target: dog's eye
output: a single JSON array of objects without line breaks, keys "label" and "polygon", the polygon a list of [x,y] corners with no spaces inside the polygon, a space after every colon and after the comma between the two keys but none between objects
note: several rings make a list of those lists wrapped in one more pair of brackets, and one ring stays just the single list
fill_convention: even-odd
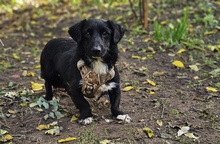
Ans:
[{"label": "dog's eye", "polygon": [[90,37],[90,33],[88,32],[86,32],[85,36],[88,37]]},{"label": "dog's eye", "polygon": [[104,37],[108,36],[108,34],[105,30],[102,34],[103,38]]}]

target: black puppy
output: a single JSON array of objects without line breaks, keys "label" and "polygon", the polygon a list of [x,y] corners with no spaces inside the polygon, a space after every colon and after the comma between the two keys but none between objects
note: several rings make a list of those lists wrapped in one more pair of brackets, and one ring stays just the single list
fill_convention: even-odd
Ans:
[{"label": "black puppy", "polygon": [[92,19],[88,20],[84,20],[76,24],[69,28],[69,33],[72,39],[68,38],[60,38],[54,39],[48,42],[44,48],[42,52],[40,61],[41,67],[41,77],[45,79],[46,97],[47,100],[51,100],[53,96],[52,87],[61,87],[66,89],[68,93],[71,97],[76,107],[79,109],[80,113],[79,122],[83,124],[88,124],[92,122],[92,116],[91,109],[89,104],[86,100],[82,92],[82,77],[76,63],[82,61],[86,67],[90,68],[94,73],[98,74],[107,74],[110,70],[114,69],[114,76],[99,87],[103,93],[108,93],[110,99],[112,116],[116,118],[116,119],[123,120],[126,122],[130,122],[131,118],[126,114],[119,110],[119,106],[121,94],[120,89],[120,79],[118,71],[115,65],[118,58],[118,50],[117,43],[120,41],[124,34],[124,30],[117,24],[111,21]]}]

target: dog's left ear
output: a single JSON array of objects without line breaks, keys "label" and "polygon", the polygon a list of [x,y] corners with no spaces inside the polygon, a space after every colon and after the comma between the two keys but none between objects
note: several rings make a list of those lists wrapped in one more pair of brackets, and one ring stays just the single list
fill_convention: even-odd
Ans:
[{"label": "dog's left ear", "polygon": [[110,26],[113,31],[113,40],[114,44],[117,44],[122,38],[124,34],[124,30],[123,27],[122,29],[120,25],[115,23],[116,22],[110,21],[106,21],[108,22]]},{"label": "dog's left ear", "polygon": [[81,41],[82,37],[81,33],[81,29],[86,20],[83,20],[79,22],[69,28],[68,32],[69,34],[73,39],[75,41],[78,43]]}]

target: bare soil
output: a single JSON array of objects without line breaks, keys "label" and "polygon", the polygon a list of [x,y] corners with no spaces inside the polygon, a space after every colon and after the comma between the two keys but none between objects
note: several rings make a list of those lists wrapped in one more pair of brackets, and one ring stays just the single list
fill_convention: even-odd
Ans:
[{"label": "bare soil", "polygon": [[[194,62],[203,63],[202,59],[199,55],[212,58],[214,54],[195,50],[188,50],[180,55],[176,55],[177,49],[158,44],[151,41],[145,41],[144,39],[150,37],[153,25],[151,21],[146,34],[134,34],[129,27],[135,24],[135,20],[132,14],[128,14],[129,10],[129,6],[119,6],[115,8],[116,12],[107,12],[104,8],[96,9],[78,10],[70,8],[64,4],[59,7],[53,9],[46,5],[39,8],[45,13],[41,15],[36,13],[41,13],[35,9],[28,9],[16,12],[13,16],[3,17],[0,24],[1,32],[0,37],[5,46],[0,45],[0,60],[2,69],[0,72],[0,106],[5,117],[0,117],[0,128],[8,131],[14,138],[6,143],[22,144],[41,143],[55,144],[60,139],[70,137],[76,137],[80,139],[68,143],[98,143],[103,140],[109,140],[113,143],[151,144],[162,143],[170,144],[183,143],[187,144],[192,143],[216,144],[220,142],[220,105],[219,92],[213,93],[206,90],[207,86],[219,82],[219,77],[214,78],[208,77],[203,73],[212,71],[211,66],[202,65],[202,71],[194,72],[187,66],[192,64],[192,56]],[[79,125],[76,121],[70,122],[72,116],[78,116],[78,111],[74,106],[69,96],[62,90],[54,90],[55,97],[60,98],[60,110],[64,117],[60,119],[50,119],[44,120],[44,115],[48,113],[52,109],[45,109],[41,112],[28,106],[21,106],[22,100],[20,97],[10,98],[4,96],[5,92],[12,91],[20,92],[24,89],[31,89],[30,81],[45,83],[40,77],[40,68],[35,68],[39,63],[39,57],[45,43],[50,39],[56,37],[68,37],[67,31],[68,27],[84,18],[81,14],[90,15],[89,17],[96,17],[117,19],[118,15],[125,16],[118,22],[127,29],[123,40],[119,43],[120,53],[120,58],[118,64],[121,77],[121,86],[122,92],[121,105],[121,109],[132,117],[132,123],[126,124],[112,119],[108,105],[103,106],[99,109],[92,103],[95,115],[95,120],[91,125],[85,126]],[[40,131],[35,128],[40,124],[48,124],[58,120],[58,126],[61,128],[59,136],[45,134],[45,130]],[[190,126],[189,132],[200,138],[196,140],[183,135],[178,138],[177,133],[181,126]],[[45,91],[42,90],[28,96],[28,104],[34,102],[40,97],[45,95]],[[185,68],[178,68],[171,64],[176,59],[180,60],[185,64]],[[206,37],[206,39],[214,44],[220,37],[219,30],[215,36]],[[151,138],[142,129],[149,126],[155,135]],[[25,70],[28,72],[34,72],[36,76],[21,76]],[[122,89],[127,85],[134,86],[132,90],[126,92]],[[147,83],[147,79],[154,81],[157,86],[153,86]],[[135,59],[131,56],[137,56],[146,57],[146,59]],[[174,17],[176,13],[168,13],[165,17]],[[7,116],[10,112],[7,110],[12,110],[16,112]],[[162,125],[158,125],[157,120],[162,120]],[[153,12],[150,15],[151,19],[155,16]],[[155,52],[152,52],[149,47],[153,48]],[[216,64],[220,68],[218,60]],[[9,86],[12,81],[13,86]],[[15,54],[20,57],[16,58]],[[195,79],[196,75],[199,79]]]}]

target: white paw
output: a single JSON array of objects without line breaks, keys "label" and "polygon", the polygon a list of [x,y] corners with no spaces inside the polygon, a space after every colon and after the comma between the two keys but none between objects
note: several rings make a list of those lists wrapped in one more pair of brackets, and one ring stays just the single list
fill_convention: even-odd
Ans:
[{"label": "white paw", "polygon": [[130,123],[132,121],[131,117],[127,114],[122,114],[124,115],[119,115],[115,118],[118,120],[124,121],[126,123]]},{"label": "white paw", "polygon": [[80,120],[79,121],[80,124],[85,125],[91,124],[93,122],[93,118],[92,117],[88,117],[88,118]]}]

